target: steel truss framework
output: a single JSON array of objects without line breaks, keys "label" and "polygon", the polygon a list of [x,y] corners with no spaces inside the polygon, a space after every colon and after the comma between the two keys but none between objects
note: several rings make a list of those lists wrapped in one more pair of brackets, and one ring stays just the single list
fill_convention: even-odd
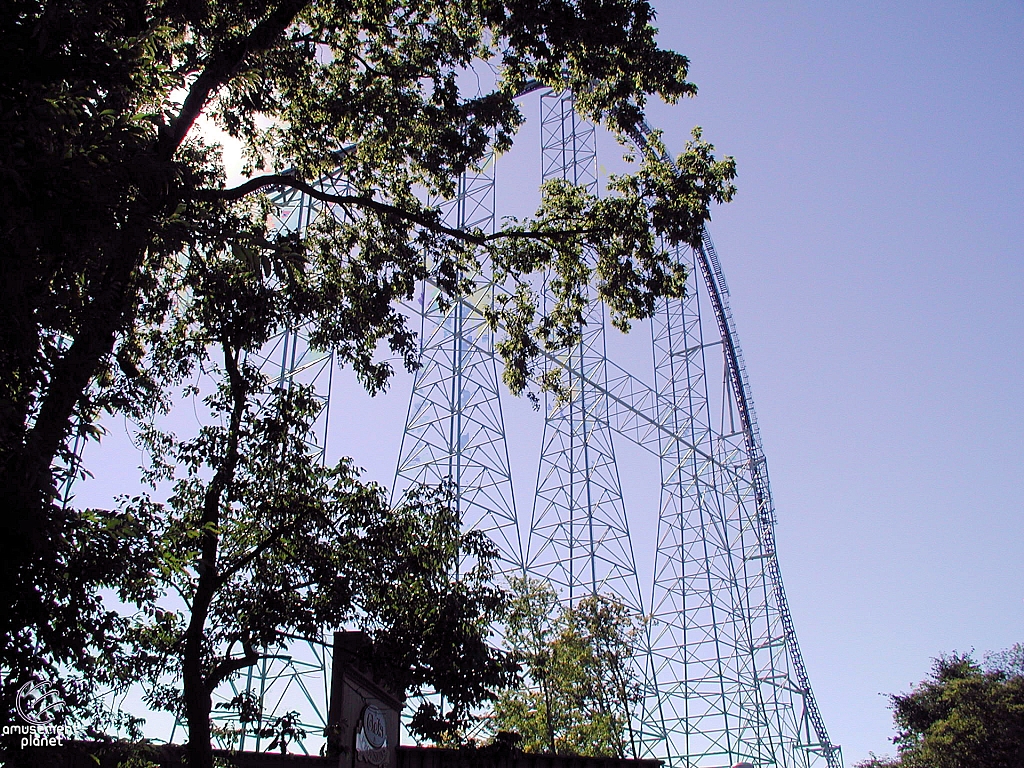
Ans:
[{"label": "steel truss framework", "polygon": [[[680,766],[722,766],[744,761],[763,766],[842,765],[839,749],[830,743],[810,688],[780,578],[774,543],[774,518],[766,469],[737,337],[728,304],[728,289],[710,237],[706,233],[701,247],[677,253],[690,264],[691,288],[686,299],[662,301],[653,322],[654,386],[648,385],[607,358],[603,307],[595,302],[576,347],[548,354],[544,364],[562,370],[570,395],[568,401],[548,405],[534,503],[523,567],[526,573],[549,580],[567,603],[595,593],[609,594],[648,619],[644,654],[644,702],[638,723],[646,754]],[[652,580],[647,601],[641,591],[615,457],[613,435],[624,437],[658,457],[662,490]],[[571,97],[548,93],[541,97],[542,177],[563,178],[597,192],[595,130],[575,116]],[[414,386],[411,412],[430,409],[468,449],[462,456],[443,451],[434,476],[454,479],[458,467],[471,465],[478,445],[458,424],[466,416],[459,371],[453,369],[445,385]],[[498,517],[465,504],[466,521],[490,531],[508,526],[507,506]],[[459,327],[449,320],[424,327],[424,354],[444,345],[430,330]],[[417,445],[416,422],[410,417],[405,438]],[[473,307],[465,301],[452,311],[455,318]]]},{"label": "steel truss framework", "polygon": [[[570,349],[560,350],[545,362],[547,368],[557,365],[563,372],[568,394],[566,402],[547,402],[546,414],[525,570],[529,575],[549,581],[570,604],[595,593],[614,595],[637,615],[642,614],[641,593],[632,549],[610,425],[604,307],[598,300],[591,300],[579,342]],[[541,95],[542,180],[562,179],[585,188],[590,194],[598,194],[596,130],[576,115],[571,95],[547,93]]]},{"label": "steel truss framework", "polygon": [[[483,285],[471,296],[441,308],[434,287],[425,284],[413,310],[421,320],[420,366],[413,387],[394,485],[396,495],[413,483],[451,483],[465,528],[485,530],[499,548],[506,575],[523,573],[550,581],[568,604],[597,593],[613,597],[645,619],[646,637],[637,659],[645,696],[634,727],[641,734],[643,754],[682,767],[716,768],[744,761],[764,768],[842,768],[841,750],[830,742],[809,684],[780,575],[774,541],[774,515],[766,467],[724,276],[708,232],[699,247],[679,249],[676,256],[690,267],[687,297],[661,301],[652,322],[653,384],[616,364],[607,355],[603,306],[594,302],[574,348],[545,353],[543,366],[561,372],[570,392],[567,401],[548,401],[530,526],[524,548],[514,498],[492,335],[482,316],[501,286]],[[310,735],[325,727],[329,649],[315,642],[292,650],[233,682],[232,690],[257,692],[267,712],[299,709]],[[563,178],[597,193],[596,131],[574,113],[571,96],[547,93],[541,95],[542,176]],[[661,491],[655,545],[642,552],[652,561],[650,582],[641,587],[613,443],[623,439],[642,449],[659,467]],[[288,329],[261,353],[262,369],[279,385],[301,380],[321,392],[323,407],[316,432],[320,453],[325,451],[332,360],[309,346],[302,329]],[[462,178],[457,198],[443,204],[447,225],[491,231],[494,224],[494,161]],[[279,195],[276,227],[288,231],[303,229],[322,215],[343,215],[330,206],[291,192]],[[233,741],[235,748],[260,749],[260,737],[244,733]],[[343,193],[343,180],[329,175],[318,183],[329,191]]]},{"label": "steel truss framework", "polygon": [[[418,305],[412,308],[421,318],[419,364],[413,386],[393,489],[393,502],[411,485],[450,483],[464,527],[485,531],[498,548],[505,565],[521,563],[522,557],[500,396],[500,382],[494,352],[494,339],[482,312],[494,305],[494,286],[485,283],[475,293],[442,309],[437,290],[426,282],[421,288]],[[494,231],[494,158],[490,157],[483,168],[466,172],[460,181],[457,198],[440,204],[446,225],[471,230]]]}]

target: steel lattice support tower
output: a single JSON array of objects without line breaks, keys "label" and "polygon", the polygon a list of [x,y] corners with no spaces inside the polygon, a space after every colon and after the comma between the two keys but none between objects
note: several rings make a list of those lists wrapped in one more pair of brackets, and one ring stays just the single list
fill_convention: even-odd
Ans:
[{"label": "steel lattice support tower", "polygon": [[741,350],[729,304],[728,288],[711,237],[705,229],[700,247],[693,252],[695,283],[707,290],[708,302],[718,331],[725,374],[723,380],[723,408],[718,430],[721,461],[736,468],[735,483],[723,486],[737,500],[729,515],[733,525],[741,603],[747,625],[765,732],[775,751],[777,765],[812,765],[823,762],[832,768],[842,766],[841,748],[831,743],[815,699],[799,647],[780,572],[774,537],[775,516],[765,460]]},{"label": "steel lattice support tower", "polygon": [[[555,353],[569,397],[565,402],[548,399],[528,548],[527,574],[549,581],[568,604],[595,594],[613,595],[637,614],[644,613],[608,416],[604,305],[594,299],[594,289],[577,345]],[[572,95],[547,93],[541,96],[542,180],[562,179],[585,188],[590,194],[598,193],[596,129],[575,115]]]},{"label": "steel lattice support tower", "polygon": [[[627,372],[609,374],[609,362],[603,358],[603,331],[584,329],[583,348],[593,351],[557,360],[571,384],[572,402],[580,402],[579,438],[585,445],[589,430],[610,432],[617,419],[624,433],[649,447],[653,437],[660,465],[662,489],[650,606],[644,707],[639,725],[648,752],[672,765],[717,766],[742,761],[768,766],[809,766],[822,760],[832,768],[841,764],[841,753],[831,745],[810,689],[782,585],[774,544],[774,519],[765,464],[722,271],[709,236],[705,233],[701,248],[677,254],[689,262],[691,279],[687,299],[662,301],[653,322],[654,386],[651,392]],[[561,553],[546,560],[546,575],[563,588],[577,583],[576,517],[587,529],[594,517],[574,514],[573,477],[581,471],[591,492],[590,456],[562,438],[553,452],[548,436],[551,414],[545,427],[537,503],[554,507],[542,492],[559,469],[569,482],[561,490],[563,519],[545,526],[535,513],[530,540],[530,567],[536,563],[535,549]],[[580,182],[593,158],[568,98],[546,106],[542,97],[543,173]],[[627,604],[633,604],[628,588],[617,592],[609,580],[598,580],[592,567],[592,591],[611,590]],[[628,526],[622,515],[622,540],[628,542]],[[619,554],[614,537],[606,552]],[[609,433],[608,454],[615,466]],[[584,402],[601,403],[590,411]],[[601,556],[590,551],[591,564]]]},{"label": "steel lattice support tower", "polygon": [[754,674],[743,646],[749,647],[732,549],[734,534],[729,514],[736,500],[719,489],[731,484],[733,468],[721,461],[721,431],[714,429],[707,368],[716,350],[705,345],[697,295],[693,290],[686,301],[662,301],[652,324],[658,420],[669,428],[658,437],[662,488],[651,603],[647,702],[643,725],[656,727],[646,738],[656,744],[663,741],[673,746],[669,755],[688,762],[701,757],[733,762],[740,758],[762,764]]},{"label": "steel lattice support tower", "polygon": [[841,752],[830,743],[809,685],[783,589],[774,544],[774,519],[766,468],[734,324],[728,304],[728,290],[711,240],[705,231],[701,248],[680,253],[691,269],[686,299],[662,302],[653,323],[656,412],[663,429],[658,437],[662,490],[649,624],[647,687],[642,723],[649,751],[675,765],[711,766],[739,760],[774,766],[841,765]]},{"label": "steel lattice support tower", "polygon": [[643,720],[649,742],[669,744],[668,759],[686,764],[713,764],[746,760],[757,765],[778,763],[758,680],[753,649],[761,640],[764,582],[756,533],[756,504],[745,466],[743,431],[723,379],[722,341],[714,324],[708,327],[706,297],[692,286],[700,268],[689,258],[691,281],[687,299],[662,301],[653,322],[654,369],[658,419],[669,428],[658,437],[662,486],[649,625],[648,688]]},{"label": "steel lattice support tower", "polygon": [[[488,283],[478,287],[472,295],[441,308],[436,288],[424,282],[416,309],[421,317],[419,368],[416,372],[393,489],[393,503],[404,489],[414,484],[433,485],[450,483],[464,528],[485,531],[500,550],[501,570],[507,574],[522,570],[522,555],[500,397],[500,380],[495,359],[493,334],[482,313],[493,304],[494,287]],[[470,170],[461,177],[456,198],[440,205],[447,226],[490,233],[494,227],[494,163],[491,157],[482,170]]]}]

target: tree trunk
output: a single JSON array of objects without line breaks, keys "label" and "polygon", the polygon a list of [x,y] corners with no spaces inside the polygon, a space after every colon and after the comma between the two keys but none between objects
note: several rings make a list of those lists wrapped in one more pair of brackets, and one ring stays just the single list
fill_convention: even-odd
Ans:
[{"label": "tree trunk", "polygon": [[[2,431],[8,444],[4,446],[5,461],[0,469],[0,485],[4,490],[11,523],[0,545],[0,576],[7,587],[2,622],[6,637],[48,620],[50,602],[60,597],[45,592],[45,586],[61,557],[61,550],[74,544],[69,541],[66,514],[54,501],[59,480],[54,474],[54,463],[72,430],[75,410],[106,356],[112,352],[118,332],[131,321],[137,301],[134,275],[147,248],[149,212],[140,210],[134,220],[143,224],[127,225],[121,240],[121,248],[108,269],[101,286],[82,313],[80,331],[71,345],[54,365],[34,420],[30,421],[29,400],[22,402],[20,408],[4,408]],[[22,666],[8,652],[20,652],[11,644],[5,643],[4,664]],[[4,371],[4,376],[30,378],[31,370]],[[30,358],[20,358],[27,364],[38,366],[37,352]]]},{"label": "tree trunk", "polygon": [[212,737],[210,718],[212,707],[211,691],[203,670],[203,643],[205,624],[215,589],[215,575],[207,568],[203,568],[192,605],[191,618],[187,631],[182,663],[183,689],[188,736],[187,752],[189,761],[189,768],[213,768]]},{"label": "tree trunk", "polygon": [[212,739],[210,720],[213,690],[222,681],[215,669],[205,676],[203,669],[203,642],[206,622],[220,581],[218,566],[219,535],[216,531],[220,521],[220,507],[222,496],[234,480],[239,454],[239,440],[248,391],[238,367],[239,351],[232,348],[227,342],[222,342],[222,349],[229,380],[232,409],[228,428],[227,447],[223,458],[206,491],[203,502],[201,552],[198,581],[191,609],[191,619],[185,635],[185,644],[182,662],[183,678],[183,689],[189,733],[188,754],[191,768],[213,768]]}]

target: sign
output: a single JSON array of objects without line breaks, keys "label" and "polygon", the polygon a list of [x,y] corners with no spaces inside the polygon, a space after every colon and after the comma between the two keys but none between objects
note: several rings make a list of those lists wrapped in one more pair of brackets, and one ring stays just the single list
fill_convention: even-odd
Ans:
[{"label": "sign", "polygon": [[386,766],[388,761],[387,724],[385,713],[374,705],[366,705],[363,710],[356,735],[356,760],[376,766]]}]

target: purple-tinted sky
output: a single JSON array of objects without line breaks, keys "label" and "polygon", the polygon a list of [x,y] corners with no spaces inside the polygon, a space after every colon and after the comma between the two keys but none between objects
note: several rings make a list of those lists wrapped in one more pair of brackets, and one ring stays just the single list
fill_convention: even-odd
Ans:
[{"label": "purple-tinted sky", "polygon": [[833,740],[843,744],[847,766],[873,751],[890,752],[891,720],[880,692],[899,692],[928,673],[930,658],[949,651],[995,650],[1024,640],[1024,300],[1024,2],[658,2],[662,41],[688,55],[700,94],[691,104],[654,111],[654,121],[680,138],[693,123],[739,164],[739,195],[716,214],[711,227],[728,278],[777,502],[780,562],[813,685]]},{"label": "purple-tinted sky", "polygon": [[[734,202],[715,211],[711,227],[726,275],[755,400],[776,503],[781,566],[811,680],[833,741],[842,744],[848,767],[872,751],[890,753],[891,721],[882,693],[903,691],[927,674],[931,657],[950,651],[996,650],[1024,640],[1024,417],[1024,302],[1019,298],[1024,275],[1024,3],[707,2],[656,2],[662,44],[689,55],[700,96],[679,106],[652,108],[652,124],[665,129],[668,146],[677,151],[697,123],[720,152],[737,157],[739,194]],[[408,397],[408,377],[398,376],[391,395],[368,403],[344,372],[334,380],[332,454],[351,454],[375,479],[391,483]],[[98,480],[80,489],[80,501],[98,503],[135,486],[135,459],[118,423],[109,439],[87,459]],[[533,482],[538,444],[516,438],[510,444],[513,468],[525,475],[517,497]],[[514,207],[520,170],[499,164],[500,203]],[[537,417],[521,403],[510,403],[505,418],[517,427]],[[524,131],[525,152],[521,164],[537,163],[535,133]],[[634,527],[634,540],[653,533]]]}]

